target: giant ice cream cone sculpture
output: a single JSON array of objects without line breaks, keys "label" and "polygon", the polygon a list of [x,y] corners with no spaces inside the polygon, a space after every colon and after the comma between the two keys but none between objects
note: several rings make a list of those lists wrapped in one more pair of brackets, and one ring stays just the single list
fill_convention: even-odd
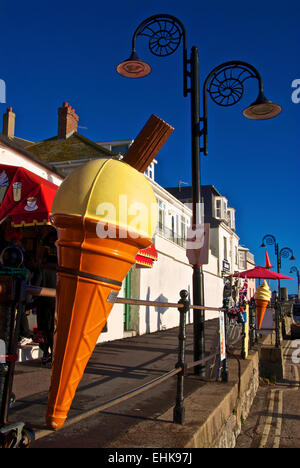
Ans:
[{"label": "giant ice cream cone sculpture", "polygon": [[120,290],[122,282],[133,264],[138,251],[149,246],[156,227],[157,218],[156,199],[151,186],[143,175],[127,164],[113,159],[98,159],[90,162],[71,173],[60,186],[53,203],[52,218],[58,233],[58,255],[57,298],[55,320],[53,365],[46,417],[47,425],[55,430],[61,427],[65,421],[77,388],[102,329],[106,322],[113,304],[107,301],[109,294]]},{"label": "giant ice cream cone sculpture", "polygon": [[256,291],[254,296],[256,305],[257,323],[257,328],[260,329],[261,327],[265,312],[271,297],[271,291],[265,279],[262,284],[257,287]]}]

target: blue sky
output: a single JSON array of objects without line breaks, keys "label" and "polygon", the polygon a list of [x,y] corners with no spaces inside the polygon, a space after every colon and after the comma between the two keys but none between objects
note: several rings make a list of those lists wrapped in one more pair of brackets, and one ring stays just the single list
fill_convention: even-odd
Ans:
[{"label": "blue sky", "polygon": [[[93,140],[130,139],[136,136],[153,112],[175,127],[175,131],[159,154],[156,179],[162,186],[177,186],[179,179],[191,184],[190,103],[182,94],[182,51],[181,46],[171,57],[159,58],[149,54],[147,40],[140,37],[137,42],[138,55],[152,65],[152,72],[148,77],[138,80],[130,80],[119,76],[115,70],[116,65],[130,55],[132,33],[141,21],[156,13],[167,13],[178,17],[186,28],[188,52],[193,45],[199,48],[200,84],[216,65],[229,60],[243,60],[255,66],[263,76],[265,96],[282,106],[283,112],[274,119],[266,121],[252,121],[244,118],[240,112],[258,97],[256,80],[248,80],[242,100],[231,108],[221,108],[208,98],[208,156],[201,158],[201,184],[213,184],[229,201],[230,206],[236,208],[237,231],[242,245],[249,247],[259,265],[264,264],[264,250],[259,248],[264,234],[274,234],[280,247],[291,247],[297,262],[282,259],[282,273],[289,274],[290,266],[295,265],[300,269],[299,162],[299,127],[300,105],[292,102],[292,82],[300,78],[299,45],[300,3],[295,1],[276,2],[254,0],[246,2],[216,0],[212,2],[165,0],[156,1],[118,0],[103,2],[87,0],[83,2],[73,0],[42,2],[36,0],[9,2],[1,1],[1,26],[0,30],[1,50],[0,78],[6,82],[7,95],[6,104],[0,104],[1,115],[11,105],[16,113],[16,135],[35,141],[57,135],[57,109],[65,100],[74,107],[80,118],[80,133]],[[281,284],[289,287],[289,292],[296,292],[296,281],[286,281]],[[274,246],[269,246],[268,251],[272,264],[276,265]]]}]

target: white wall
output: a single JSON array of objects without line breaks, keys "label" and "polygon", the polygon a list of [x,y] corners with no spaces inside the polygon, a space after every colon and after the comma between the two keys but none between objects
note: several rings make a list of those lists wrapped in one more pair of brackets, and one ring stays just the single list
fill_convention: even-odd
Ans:
[{"label": "white wall", "polygon": [[[206,306],[211,307],[222,307],[223,303],[223,289],[224,285],[223,280],[218,274],[218,258],[209,251],[209,264],[203,266],[204,278],[204,302]],[[205,311],[205,319],[211,319],[219,316],[219,313],[216,311]]]},{"label": "white wall", "polygon": [[211,235],[213,239],[214,245],[216,244],[218,250],[215,252],[219,257],[218,261],[220,274],[223,268],[224,252],[224,236],[227,240],[227,259],[230,264],[230,272],[232,273],[239,268],[235,261],[235,247],[239,248],[238,247],[239,238],[225,223],[221,223],[218,228],[211,229]]},{"label": "white wall", "polygon": [[[155,245],[158,252],[158,261],[154,265],[152,269],[141,269],[140,282],[140,298],[156,301],[177,303],[180,298],[180,290],[185,289],[192,293],[192,267],[188,264],[184,249],[158,235],[155,240]],[[150,307],[142,306],[140,309],[139,334],[151,332],[166,328],[170,328],[178,326],[179,322],[179,313],[176,308]],[[191,313],[187,321],[193,317]]]},{"label": "white wall", "polygon": [[[192,286],[192,267],[188,262],[186,256],[185,249],[157,234],[154,242],[158,253],[158,261],[154,262],[153,268],[140,268],[140,287],[138,295],[140,299],[163,302],[177,303],[180,298],[180,290],[184,289],[188,290],[190,294],[191,302],[193,301]],[[139,325],[136,331],[139,335],[155,332],[155,331],[177,327],[179,323],[179,313],[177,308],[172,308],[145,306],[139,306]],[[223,280],[218,275],[218,259],[210,252],[208,265],[204,265],[203,269],[204,273],[205,303],[208,307],[222,307],[223,293]],[[123,325],[123,316],[124,306],[121,304],[115,304],[109,316],[107,324],[108,332],[100,335],[98,342],[104,342],[123,338],[124,334]],[[205,319],[207,320],[218,317],[218,311],[205,311]],[[193,319],[193,311],[188,312],[187,323],[192,323]],[[119,292],[119,297],[124,297],[123,289]]]},{"label": "white wall", "polygon": [[[123,320],[124,304],[114,304],[107,321],[107,332],[101,333],[98,339],[98,343],[115,340],[123,338],[124,332]],[[124,297],[120,292],[119,297]]]}]

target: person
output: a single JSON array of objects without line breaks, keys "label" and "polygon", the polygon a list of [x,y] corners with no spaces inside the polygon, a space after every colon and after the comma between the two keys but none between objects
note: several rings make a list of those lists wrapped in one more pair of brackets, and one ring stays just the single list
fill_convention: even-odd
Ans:
[{"label": "person", "polygon": [[20,313],[20,325],[18,341],[18,347],[23,348],[27,346],[28,345],[33,343],[33,337],[34,335],[32,331],[30,330],[27,315],[27,311],[26,311],[22,308],[21,312]]},{"label": "person", "polygon": [[[34,334],[32,330],[30,330],[27,316],[29,311],[35,308],[35,299],[30,295],[26,295],[25,311],[23,308],[21,312],[20,322],[19,339],[18,346],[22,348],[29,344],[32,344],[34,340]],[[27,281],[28,285],[38,285],[41,281],[41,272],[37,265],[34,253],[35,252],[29,251],[24,253],[24,265],[28,271],[28,276]]]},{"label": "person", "polygon": [[[9,265],[13,262],[13,266],[16,268],[25,266],[24,259],[24,255],[25,253],[24,248],[21,242],[20,237],[15,237],[12,235],[9,243],[6,247],[1,254],[1,262],[6,265],[6,261],[10,261]],[[20,311],[19,333],[18,340],[18,347],[22,348],[29,344],[31,344],[33,340],[33,332],[30,330],[27,316],[27,312],[30,308],[28,303],[26,299],[26,305],[24,310],[23,306]],[[13,255],[11,252],[11,248],[13,248],[16,247],[17,254],[13,251]]]},{"label": "person", "polygon": [[[55,306],[55,298],[47,297],[39,297],[37,304],[37,322],[38,330],[44,332],[45,342],[39,344],[43,352],[42,361],[42,365],[50,367],[52,363],[53,341]],[[56,273],[57,265],[56,248],[55,250],[51,248],[53,246],[46,246],[44,254],[43,264],[41,266],[41,280],[39,286],[56,289]]]}]

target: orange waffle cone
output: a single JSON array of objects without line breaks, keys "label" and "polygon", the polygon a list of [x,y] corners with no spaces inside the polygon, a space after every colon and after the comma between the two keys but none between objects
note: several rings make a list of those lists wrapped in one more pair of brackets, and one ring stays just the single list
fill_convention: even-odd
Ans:
[{"label": "orange waffle cone", "polygon": [[261,327],[265,312],[269,302],[268,300],[255,299],[256,306],[257,322],[257,328],[260,329]]},{"label": "orange waffle cone", "polygon": [[117,238],[99,238],[96,234],[96,222],[85,218],[83,223],[80,216],[54,215],[53,220],[58,232],[58,248],[59,270],[57,277],[57,298],[55,320],[53,363],[46,416],[46,424],[53,429],[59,429],[64,423],[73,400],[75,393],[102,329],[106,322],[113,305],[106,300],[112,291],[119,292],[123,281],[129,270],[134,263],[137,251],[151,245],[151,239],[140,237],[133,239],[125,232],[117,231]]}]

